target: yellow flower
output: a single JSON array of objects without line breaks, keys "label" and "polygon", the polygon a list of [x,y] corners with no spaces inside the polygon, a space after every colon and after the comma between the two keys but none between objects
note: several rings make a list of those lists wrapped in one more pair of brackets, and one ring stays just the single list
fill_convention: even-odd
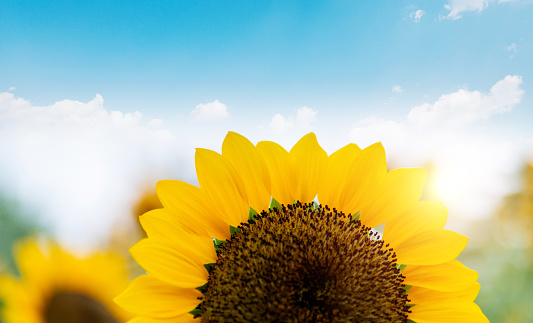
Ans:
[{"label": "yellow flower", "polygon": [[[177,322],[404,322],[488,322],[474,301],[479,291],[478,274],[455,260],[469,242],[465,236],[443,229],[448,212],[441,202],[419,201],[426,177],[424,169],[399,169],[387,171],[384,149],[379,142],[362,150],[354,144],[349,144],[329,156],[319,145],[313,132],[305,136],[288,152],[274,142],[262,141],[255,146],[243,136],[230,131],[222,144],[222,154],[198,148],[194,159],[200,188],[180,181],[160,181],[155,188],[164,208],[147,212],[140,219],[148,237],[129,249],[134,258],[149,273],[136,279],[114,301],[139,316],[131,322],[140,323]],[[369,229],[385,223],[383,238]],[[316,196],[320,204],[312,203]]]},{"label": "yellow flower", "polygon": [[18,244],[16,248],[16,259],[21,277],[0,276],[0,298],[3,303],[1,315],[5,323],[54,323],[58,322],[81,323],[113,323],[124,322],[132,316],[113,302],[113,298],[128,285],[127,274],[124,261],[120,258],[111,254],[96,254],[83,259],[79,259],[63,250],[57,245],[50,242],[44,242],[40,244],[35,239],[29,239]]}]

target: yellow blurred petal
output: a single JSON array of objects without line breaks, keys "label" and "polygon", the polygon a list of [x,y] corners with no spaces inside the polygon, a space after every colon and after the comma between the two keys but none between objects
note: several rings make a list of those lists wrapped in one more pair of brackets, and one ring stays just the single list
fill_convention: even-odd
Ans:
[{"label": "yellow blurred petal", "polygon": [[201,189],[204,189],[207,200],[220,217],[229,224],[236,227],[241,223],[247,221],[249,213],[249,206],[247,202],[247,196],[243,185],[233,166],[222,156],[215,152],[210,150],[197,148],[195,156],[196,170]]},{"label": "yellow blurred petal", "polygon": [[222,240],[229,238],[229,224],[219,217],[206,200],[206,196],[201,188],[189,184],[181,181],[169,180],[158,181],[156,185],[157,194],[170,217],[174,217],[181,223],[197,234],[204,235]]},{"label": "yellow blurred petal", "polygon": [[402,242],[417,234],[425,231],[441,229],[444,227],[447,219],[447,208],[439,201],[419,201],[400,215],[392,219],[387,221],[384,230],[383,239],[393,246],[397,246]]},{"label": "yellow blurred petal", "polygon": [[387,173],[382,188],[378,191],[376,199],[368,206],[361,209],[361,222],[370,227],[376,226],[394,218],[415,204],[420,199],[427,176],[425,169],[421,168],[399,168],[391,171]]},{"label": "yellow blurred petal", "polygon": [[151,237],[140,241],[130,248],[130,252],[135,260],[149,273],[152,274],[157,278],[163,281],[176,286],[186,288],[195,288],[203,285],[207,282],[208,274],[202,263],[197,259],[191,259],[186,257],[178,250],[162,241],[155,241]]},{"label": "yellow blurred petal", "polygon": [[253,144],[245,137],[237,133],[229,131],[226,136],[222,145],[222,156],[231,162],[240,177],[245,189],[249,204],[255,211],[259,213],[264,210],[268,210],[271,198],[271,184],[269,171],[267,166],[261,155]]},{"label": "yellow blurred petal", "polygon": [[314,199],[325,178],[325,173],[327,165],[327,154],[318,143],[314,133],[309,133],[300,139],[289,152],[288,162],[290,173],[290,181],[291,191],[295,199],[303,203],[309,203]]},{"label": "yellow blurred petal", "polygon": [[267,141],[262,141],[257,144],[257,148],[267,165],[271,180],[271,193],[272,197],[281,204],[287,205],[288,204],[292,204],[295,200],[292,194],[289,180],[290,176],[290,172],[288,166],[288,159],[289,153],[282,147],[275,142]]},{"label": "yellow blurred petal", "polygon": [[479,293],[480,288],[480,284],[476,282],[465,289],[451,292],[444,292],[417,286],[414,286],[409,289],[408,296],[411,304],[423,305],[446,304],[454,304],[458,302],[473,302]]},{"label": "yellow blurred petal", "polygon": [[46,278],[50,273],[50,266],[48,258],[43,253],[39,247],[39,243],[36,239],[30,238],[16,244],[14,250],[16,262],[20,273],[27,280],[37,283],[46,283]]},{"label": "yellow blurred petal", "polygon": [[176,317],[164,319],[160,319],[143,317],[137,317],[127,322],[130,323],[194,323],[201,322],[200,319],[194,319],[193,315],[186,313],[188,314],[183,314]]},{"label": "yellow blurred petal", "polygon": [[454,291],[463,290],[474,284],[479,276],[477,272],[468,268],[455,259],[451,261],[443,264],[425,266],[409,265],[404,269],[402,273],[405,277],[404,284],[414,286],[418,286],[436,290],[449,292]]},{"label": "yellow blurred petal", "polygon": [[446,323],[450,322],[463,323],[488,323],[488,320],[475,303],[471,302],[462,302],[464,303],[449,304],[430,306],[415,305],[415,306],[411,308],[412,313],[409,314],[409,319],[419,323]]},{"label": "yellow blurred petal", "polygon": [[325,179],[318,192],[318,199],[321,204],[333,207],[337,207],[345,184],[348,170],[361,150],[356,144],[349,144],[333,153],[328,159],[325,176]]},{"label": "yellow blurred petal", "polygon": [[387,172],[387,168],[385,156],[385,152],[381,143],[375,143],[361,151],[350,166],[347,174],[346,181],[337,209],[343,212],[354,214],[361,210],[372,202],[377,196],[378,191],[386,177]]},{"label": "yellow blurred petal", "polygon": [[169,245],[178,250],[187,257],[193,259],[197,259],[203,263],[214,263],[217,259],[216,253],[212,239],[208,237],[196,235],[196,234],[188,232],[183,228],[170,221],[146,214],[140,217],[141,224],[147,233],[148,237],[153,237],[167,241]]},{"label": "yellow blurred petal", "polygon": [[202,301],[197,299],[203,295],[197,289],[191,288],[180,288],[163,282],[149,275],[142,275],[131,282],[125,291],[114,299],[116,303],[123,307],[127,310],[137,315],[158,318],[171,318],[192,311]]},{"label": "yellow blurred petal", "polygon": [[422,265],[434,265],[447,262],[456,258],[468,244],[468,238],[455,232],[447,230],[433,230],[426,231],[416,235],[401,243],[397,246],[392,246],[395,252],[399,263],[403,264]]}]

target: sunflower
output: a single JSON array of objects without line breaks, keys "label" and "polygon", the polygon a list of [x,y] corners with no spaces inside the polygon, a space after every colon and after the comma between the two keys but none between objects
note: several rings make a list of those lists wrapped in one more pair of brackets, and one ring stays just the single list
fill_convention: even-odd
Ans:
[{"label": "sunflower", "polygon": [[[319,145],[313,132],[305,136],[288,152],[275,142],[263,141],[254,146],[247,138],[230,131],[222,144],[222,154],[204,149],[196,149],[195,161],[199,187],[179,181],[159,181],[155,188],[164,207],[141,215],[140,221],[148,236],[129,249],[134,258],[149,273],[136,278],[114,301],[138,316],[133,323],[193,322],[489,322],[474,301],[479,291],[478,274],[455,259],[468,243],[467,237],[443,228],[447,218],[447,209],[438,201],[419,201],[426,177],[425,170],[416,168],[387,171],[384,150],[380,142],[363,149],[351,143],[329,156]],[[382,236],[373,228],[385,223]]]},{"label": "sunflower", "polygon": [[112,254],[95,254],[89,257],[82,259],[77,258],[63,250],[58,245],[48,241],[41,243],[35,239],[28,239],[16,245],[16,259],[21,278],[5,275],[0,277],[0,298],[3,303],[1,315],[5,323],[113,323],[124,322],[131,318],[131,314],[119,307],[113,302],[113,298],[126,287],[128,283],[124,260]]}]

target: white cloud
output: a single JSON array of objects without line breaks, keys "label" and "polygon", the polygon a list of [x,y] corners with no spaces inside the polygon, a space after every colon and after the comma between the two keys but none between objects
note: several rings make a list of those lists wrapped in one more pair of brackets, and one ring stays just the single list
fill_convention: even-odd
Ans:
[{"label": "white cloud", "polygon": [[198,120],[212,120],[223,119],[229,116],[229,114],[227,110],[227,106],[218,100],[204,104],[198,104],[195,108],[191,113],[194,118]]},{"label": "white cloud", "polygon": [[444,7],[451,12],[444,18],[455,20],[462,18],[462,12],[475,11],[480,12],[488,7],[489,1],[487,0],[449,0],[449,3],[444,6]]},{"label": "white cloud", "polygon": [[402,93],[404,91],[402,87],[399,85],[393,85],[392,90],[393,93]]},{"label": "white cloud", "polygon": [[288,117],[284,117],[283,115],[279,114],[274,115],[271,121],[267,127],[268,132],[275,134],[280,134],[285,132],[291,129],[297,128],[305,130],[309,128],[311,124],[315,122],[318,111],[317,111],[305,106],[298,109],[295,117],[292,115]]},{"label": "white cloud", "polygon": [[286,119],[284,116],[280,114],[276,114],[272,119],[267,128],[270,132],[275,133],[282,133],[286,131],[292,127],[293,126],[293,122]]},{"label": "white cloud", "polygon": [[[462,13],[475,11],[480,12],[487,8],[491,2],[497,2],[494,0],[449,0],[448,4],[444,5],[444,8],[450,11],[448,15],[440,18],[447,19],[456,20],[462,18]],[[498,4],[501,3],[509,2],[518,0],[497,0]]]},{"label": "white cloud", "polygon": [[515,53],[516,53],[518,49],[517,48],[517,44],[513,42],[512,44],[506,47],[506,50],[510,52],[511,52],[511,54],[510,58],[513,58]]},{"label": "white cloud", "polygon": [[309,124],[315,121],[316,120],[316,116],[318,112],[308,107],[304,106],[304,107],[298,109],[297,112],[297,117],[296,119],[298,124]]},{"label": "white cloud", "polygon": [[493,114],[500,114],[508,112],[517,104],[520,102],[524,92],[520,87],[523,79],[519,76],[514,76],[508,75],[504,79],[497,82],[491,89],[489,93],[482,93],[478,91],[469,91],[462,89],[454,93],[442,95],[436,102],[432,104],[426,103],[412,108],[407,117],[409,122],[416,125],[453,126],[461,126],[478,120],[490,118]]},{"label": "white cloud", "polygon": [[3,91],[0,95],[0,181],[0,191],[17,199],[27,207],[34,210],[41,219],[50,226],[61,242],[77,248],[94,247],[94,243],[104,243],[111,225],[120,217],[130,217],[132,202],[148,182],[152,187],[157,179],[168,176],[180,159],[177,139],[164,129],[151,129],[143,124],[148,123],[139,112],[127,113],[105,110],[102,96],[98,95],[87,103],[69,100],[64,100],[47,107],[35,106],[28,101]]},{"label": "white cloud", "polygon": [[148,126],[155,128],[160,128],[163,124],[163,120],[158,118],[153,118],[155,119],[150,120],[148,124]]},{"label": "white cloud", "polygon": [[414,11],[409,14],[409,18],[410,18],[414,21],[412,22],[418,23],[420,22],[422,17],[425,13],[425,11],[423,10],[417,10],[415,11]]}]

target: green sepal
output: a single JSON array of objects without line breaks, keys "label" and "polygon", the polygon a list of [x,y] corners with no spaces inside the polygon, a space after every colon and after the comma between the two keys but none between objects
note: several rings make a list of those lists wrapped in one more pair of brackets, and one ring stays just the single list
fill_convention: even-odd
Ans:
[{"label": "green sepal", "polygon": [[278,201],[273,198],[271,198],[271,201],[269,207],[271,209],[277,208],[281,209],[281,205]]},{"label": "green sepal", "polygon": [[196,288],[199,291],[203,293],[204,293],[208,286],[208,283],[205,283],[205,284],[201,286]]},{"label": "green sepal", "polygon": [[204,312],[198,308],[195,308],[195,309],[189,312],[189,314],[193,315],[195,316],[200,314]]},{"label": "green sepal", "polygon": [[209,272],[207,273],[211,273],[212,269],[215,264],[216,263],[210,263],[208,264],[204,264],[205,269]]},{"label": "green sepal", "polygon": [[358,212],[352,215],[351,218],[354,222],[355,221],[359,220],[361,211],[358,211]]},{"label": "green sepal", "polygon": [[249,220],[254,221],[255,221],[255,216],[259,214],[253,209],[254,208],[249,207]]},{"label": "green sepal", "polygon": [[221,245],[227,242],[228,241],[223,240],[219,240],[215,238],[213,238],[213,242],[215,247],[215,250],[219,250]]},{"label": "green sepal", "polygon": [[230,233],[232,237],[234,234],[239,232],[241,230],[237,227],[234,227],[230,225]]},{"label": "green sepal", "polygon": [[401,274],[403,271],[407,266],[406,264],[400,264],[398,267],[400,271]]},{"label": "green sepal", "polygon": [[316,211],[320,208],[320,204],[318,202],[314,201],[313,202],[312,210],[315,211]]}]

